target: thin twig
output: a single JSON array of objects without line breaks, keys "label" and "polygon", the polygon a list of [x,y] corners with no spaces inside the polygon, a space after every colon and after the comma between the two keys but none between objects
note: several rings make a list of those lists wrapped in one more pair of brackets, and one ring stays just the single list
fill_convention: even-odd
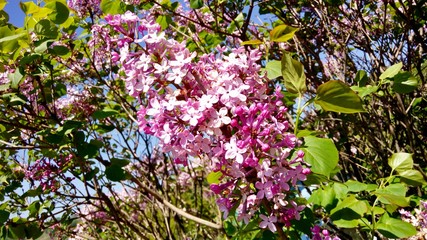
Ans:
[{"label": "thin twig", "polygon": [[134,182],[145,191],[149,193],[159,201],[173,211],[182,216],[186,218],[211,228],[218,229],[218,230],[222,229],[222,226],[218,224],[210,222],[190,214],[175,206],[166,200],[159,194],[146,186],[135,177],[132,176],[132,181]]}]

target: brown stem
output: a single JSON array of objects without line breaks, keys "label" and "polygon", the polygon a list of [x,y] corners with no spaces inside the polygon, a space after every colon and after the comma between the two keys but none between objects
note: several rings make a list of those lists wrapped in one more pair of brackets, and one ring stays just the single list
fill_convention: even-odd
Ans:
[{"label": "brown stem", "polygon": [[188,219],[211,228],[218,229],[218,230],[222,229],[222,226],[218,224],[210,222],[190,214],[175,206],[162,197],[162,196],[148,187],[146,186],[136,178],[132,176],[132,181],[134,182],[145,191],[152,195],[155,198],[170,209],[176,213]]}]

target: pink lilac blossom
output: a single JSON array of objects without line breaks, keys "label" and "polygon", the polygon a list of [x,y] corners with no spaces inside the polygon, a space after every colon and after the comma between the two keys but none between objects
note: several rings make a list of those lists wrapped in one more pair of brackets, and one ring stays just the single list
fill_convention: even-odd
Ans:
[{"label": "pink lilac blossom", "polygon": [[11,69],[10,66],[5,66],[5,68],[3,72],[0,72],[0,85],[2,85],[10,83],[9,74],[10,74],[14,73],[15,69]]},{"label": "pink lilac blossom", "polygon": [[[19,85],[19,90],[26,98],[28,104],[32,106],[33,110],[38,114],[53,115],[60,121],[74,118],[79,116],[82,117],[88,117],[95,111],[95,107],[91,102],[91,95],[87,89],[79,89],[79,86],[67,86],[67,94],[57,99],[51,103],[46,103],[37,100],[41,99],[41,90],[39,82],[43,83],[48,76],[43,75],[38,79],[35,77],[29,76],[25,77]],[[63,77],[72,77],[64,75]],[[27,135],[31,133],[26,133]]]},{"label": "pink lilac blossom", "polygon": [[136,5],[140,4],[140,0],[123,0],[124,3],[128,5]]},{"label": "pink lilac blossom", "polygon": [[400,209],[399,212],[401,215],[402,220],[407,222],[410,223],[417,228],[417,235],[408,238],[409,240],[422,239],[427,239],[427,201],[420,201],[420,205],[419,208],[414,209],[414,214],[404,209]]},{"label": "pink lilac blossom", "polygon": [[300,143],[294,134],[287,132],[289,125],[286,116],[287,109],[282,102],[283,97],[280,86],[271,87],[266,76],[260,74],[262,53],[258,50],[247,51],[243,48],[229,49],[218,48],[216,53],[206,54],[199,56],[186,48],[186,43],[167,38],[165,33],[160,31],[160,27],[151,16],[138,17],[132,13],[128,12],[123,15],[108,16],[106,19],[114,44],[119,49],[112,53],[114,61],[117,61],[124,75],[125,84],[130,95],[141,99],[141,105],[137,117],[141,131],[158,138],[162,151],[170,153],[175,163],[187,165],[196,159],[204,161],[208,168],[221,174],[220,183],[211,185],[211,190],[220,196],[216,203],[226,219],[232,207],[237,205],[237,217],[248,223],[253,216],[258,216],[262,205],[266,203],[271,204],[267,224],[264,219],[260,224],[275,232],[278,226],[288,226],[293,219],[299,219],[299,212],[305,208],[293,201],[298,182],[304,181],[311,170],[304,168],[303,151],[295,152],[295,158],[289,157],[293,150]]},{"label": "pink lilac blossom", "polygon": [[80,17],[86,17],[90,15],[90,16],[99,15],[102,13],[100,7],[101,0],[67,0],[67,3],[70,9],[74,10],[78,15]]},{"label": "pink lilac blossom", "polygon": [[265,216],[264,214],[260,214],[260,218],[263,220],[260,224],[260,227],[263,228],[269,228],[271,232],[276,232],[277,230],[275,224],[277,221],[277,217],[273,215],[274,216]]},{"label": "pink lilac blossom", "polygon": [[95,107],[90,102],[90,94],[88,90],[84,89],[80,90],[74,86],[70,86],[72,87],[67,87],[67,94],[56,101],[54,106],[59,118],[62,120],[69,120],[78,116],[82,116],[87,117],[91,115],[95,111]]},{"label": "pink lilac blossom", "polygon": [[92,37],[88,43],[88,46],[91,51],[92,55],[91,54],[91,59],[95,66],[98,71],[106,68],[110,68],[111,62],[111,45],[112,45],[108,30],[101,24],[96,24],[92,26],[91,34],[92,32]]},{"label": "pink lilac blossom", "polygon": [[[87,222],[95,222],[98,226],[97,230],[100,231],[107,228],[106,224],[110,219],[109,215],[104,211],[102,209],[102,205],[99,201],[95,201],[90,204],[84,205],[79,208],[78,213],[82,220],[74,227],[72,235],[74,235],[68,239],[77,240],[83,240],[91,238],[90,234],[92,230]],[[122,201],[127,201],[126,195],[121,194],[120,196]],[[52,236],[52,238],[60,238],[60,236]]]},{"label": "pink lilac blossom", "polygon": [[319,226],[315,225],[317,226],[315,226],[311,228],[312,234],[312,240],[340,240],[340,238],[336,236],[331,236],[328,230],[324,229],[323,229]]},{"label": "pink lilac blossom", "polygon": [[60,174],[64,179],[71,181],[72,179],[68,177],[63,176],[63,169],[67,164],[73,157],[72,153],[67,156],[60,156],[59,159],[51,159],[45,158],[39,159],[31,165],[25,170],[25,177],[30,180],[39,182],[40,186],[43,191],[49,191],[56,192],[60,185],[59,178]]}]

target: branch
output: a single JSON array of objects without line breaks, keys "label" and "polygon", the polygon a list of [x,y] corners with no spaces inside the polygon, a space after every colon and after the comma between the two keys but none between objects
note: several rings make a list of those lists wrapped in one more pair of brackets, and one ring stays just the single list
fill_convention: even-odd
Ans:
[{"label": "branch", "polygon": [[34,149],[51,149],[58,148],[55,146],[36,146],[30,145],[26,146],[22,145],[16,145],[12,143],[7,142],[3,140],[0,140],[0,144],[1,143],[7,146],[6,147],[2,146],[0,146],[0,149]]},{"label": "branch", "polygon": [[169,208],[173,211],[182,216],[193,221],[211,228],[218,229],[218,230],[222,229],[222,226],[218,224],[210,222],[190,214],[175,206],[166,200],[159,194],[146,186],[136,178],[132,175],[132,181],[134,182],[145,191],[149,193],[159,201]]}]

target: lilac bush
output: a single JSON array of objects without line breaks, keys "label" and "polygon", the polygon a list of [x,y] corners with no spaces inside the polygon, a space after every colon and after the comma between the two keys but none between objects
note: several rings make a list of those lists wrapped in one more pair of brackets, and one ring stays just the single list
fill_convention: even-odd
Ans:
[{"label": "lilac bush", "polygon": [[230,1],[57,0],[19,3],[26,16],[23,27],[13,26],[7,13],[2,11],[0,34],[0,164],[0,238],[11,239],[37,238],[44,233],[54,238],[71,237],[78,239],[229,239],[297,239],[303,237],[315,239],[349,239],[357,235],[360,239],[403,238],[425,235],[425,206],[416,209],[413,205],[424,192],[426,187],[423,124],[425,117],[425,45],[423,41],[425,4],[414,1]]}]

